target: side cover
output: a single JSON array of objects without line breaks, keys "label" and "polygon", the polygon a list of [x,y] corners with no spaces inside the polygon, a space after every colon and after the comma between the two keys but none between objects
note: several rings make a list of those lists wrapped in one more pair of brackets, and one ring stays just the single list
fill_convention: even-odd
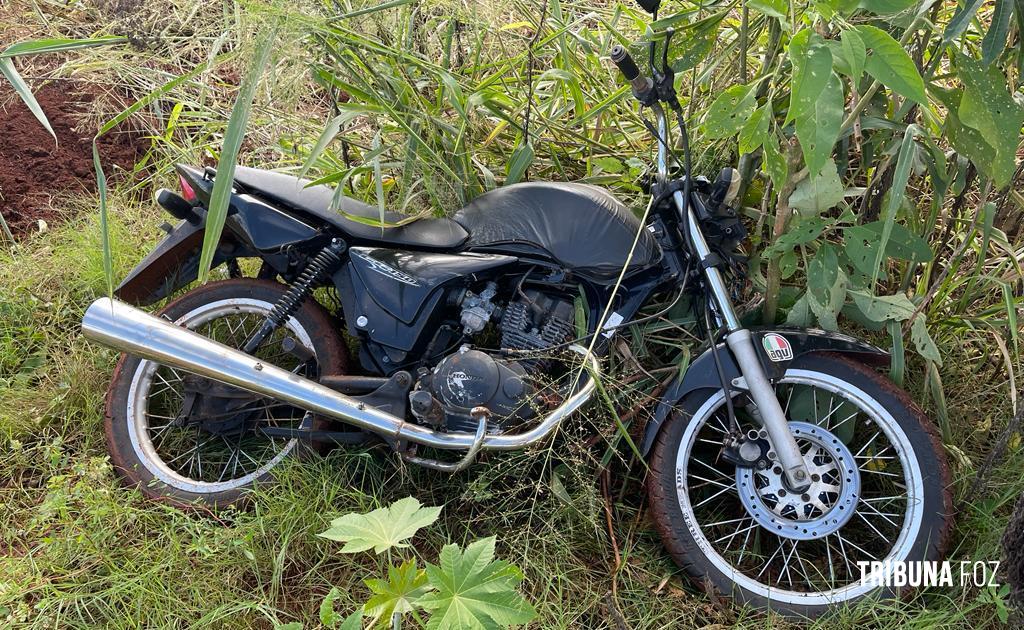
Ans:
[{"label": "side cover", "polygon": [[[781,378],[794,358],[813,352],[832,352],[852,355],[854,359],[873,365],[881,365],[888,362],[889,352],[845,334],[816,329],[783,329],[755,329],[751,331],[755,348],[769,380]],[[682,376],[675,379],[666,390],[646,428],[641,447],[641,454],[647,455],[662,425],[677,403],[692,391],[705,388],[720,389],[721,384],[710,347],[696,359]],[[730,381],[741,375],[739,368],[727,345],[722,341],[717,348],[725,379]]]},{"label": "side cover", "polygon": [[334,274],[334,281],[341,297],[349,333],[366,337],[371,343],[374,362],[386,373],[406,361],[411,350],[422,350],[433,337],[445,314],[444,301],[451,292],[479,279],[479,274],[516,262],[518,258],[501,255],[465,254],[456,255],[362,247],[349,248],[350,263]]},{"label": "side cover", "polygon": [[[232,257],[259,256],[281,272],[287,271],[287,257],[275,255],[321,236],[321,232],[313,226],[248,194],[232,194],[229,211],[220,244],[212,262],[214,268]],[[199,204],[194,210],[201,220],[197,222],[180,221],[163,240],[124,279],[115,292],[120,299],[139,305],[148,305],[166,297],[195,280],[198,276],[200,253],[204,239],[206,210]],[[200,169],[178,165],[177,170],[186,180],[203,204],[208,204],[213,185]]]}]

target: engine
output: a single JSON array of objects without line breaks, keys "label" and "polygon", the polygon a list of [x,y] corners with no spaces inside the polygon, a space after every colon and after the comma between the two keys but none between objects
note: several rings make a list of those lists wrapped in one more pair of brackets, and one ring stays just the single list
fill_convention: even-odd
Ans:
[{"label": "engine", "polygon": [[[508,360],[465,345],[456,352],[443,358],[433,370],[423,375],[410,397],[411,411],[420,421],[452,431],[475,431],[477,423],[470,414],[474,407],[482,406],[492,412],[488,432],[498,433],[536,415],[539,407],[535,388],[529,375],[548,367],[549,363],[543,359]],[[574,329],[574,305],[569,300],[534,289],[517,292],[517,298],[500,308],[492,302],[497,288],[490,282],[487,287],[478,294],[467,291],[461,302],[460,320],[467,336],[481,332],[491,319],[498,319],[497,330],[502,348],[514,350],[541,350],[568,341]]]}]

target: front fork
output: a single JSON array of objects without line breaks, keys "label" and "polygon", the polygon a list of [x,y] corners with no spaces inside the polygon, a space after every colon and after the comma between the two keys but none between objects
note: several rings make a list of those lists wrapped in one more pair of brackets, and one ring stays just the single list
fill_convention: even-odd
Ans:
[{"label": "front fork", "polygon": [[[783,468],[787,484],[793,491],[800,492],[810,485],[809,475],[801,452],[788,426],[787,418],[758,357],[750,331],[742,327],[728,295],[724,278],[716,267],[705,266],[704,273],[718,312],[727,329],[726,343],[732,352],[740,369],[746,389],[757,408],[755,418],[759,419],[767,433],[770,444]],[[687,226],[698,260],[709,260],[711,252],[701,231],[692,208],[687,208]],[[684,208],[682,192],[675,192],[674,200],[678,208]]]},{"label": "front fork", "polygon": [[[788,421],[771,384],[767,378],[754,346],[751,333],[742,326],[729,297],[726,283],[721,273],[716,267],[708,265],[712,253],[702,232],[693,209],[685,202],[682,192],[677,190],[673,195],[673,200],[680,216],[686,218],[687,232],[697,258],[701,263],[719,315],[727,330],[726,342],[737,362],[745,382],[745,387],[759,412],[753,416],[759,420],[768,434],[768,440],[782,466],[787,484],[793,491],[800,492],[810,486],[810,478],[801,452],[788,426]],[[658,144],[658,164],[659,178],[663,184],[667,181],[668,165],[668,126],[665,113],[660,103],[655,103],[652,108],[655,113],[661,138]]]}]

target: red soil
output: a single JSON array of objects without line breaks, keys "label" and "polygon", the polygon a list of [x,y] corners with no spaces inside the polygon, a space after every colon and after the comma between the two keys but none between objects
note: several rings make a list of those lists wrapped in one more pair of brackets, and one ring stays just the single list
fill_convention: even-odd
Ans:
[{"label": "red soil", "polygon": [[[54,196],[60,194],[93,193],[97,190],[93,168],[91,142],[96,129],[81,122],[82,115],[96,98],[95,94],[81,84],[69,81],[58,81],[35,90],[35,96],[57,136],[57,144],[5,81],[0,80],[0,212],[15,236],[21,238],[38,230],[37,219],[44,219],[50,227],[67,217],[67,212],[54,207]],[[99,141],[99,151],[108,180],[117,176],[115,166],[130,170],[150,143],[142,134],[125,130],[123,125],[105,134]]]}]

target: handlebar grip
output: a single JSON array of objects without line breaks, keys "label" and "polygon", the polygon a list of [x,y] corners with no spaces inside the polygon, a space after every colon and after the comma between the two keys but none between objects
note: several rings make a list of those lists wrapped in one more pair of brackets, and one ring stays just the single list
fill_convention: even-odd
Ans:
[{"label": "handlebar grip", "polygon": [[639,69],[635,62],[626,49],[622,45],[617,45],[610,50],[610,57],[620,71],[628,81],[632,82],[639,77],[640,73]]}]

